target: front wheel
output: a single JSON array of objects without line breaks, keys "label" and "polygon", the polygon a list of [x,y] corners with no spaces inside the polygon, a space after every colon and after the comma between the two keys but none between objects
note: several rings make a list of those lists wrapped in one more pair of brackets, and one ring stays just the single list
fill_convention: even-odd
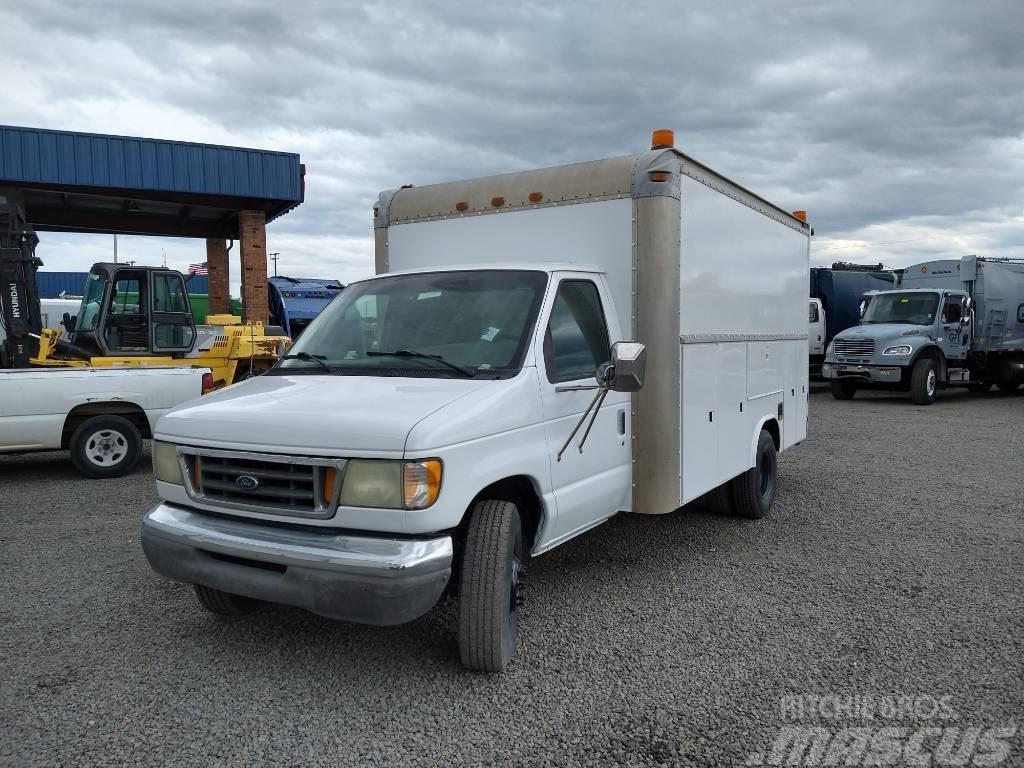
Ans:
[{"label": "front wheel", "polygon": [[732,500],[734,513],[739,516],[760,519],[768,514],[773,504],[777,489],[777,451],[773,438],[766,430],[762,430],[759,436],[756,454],[755,466],[748,470],[731,481]]},{"label": "front wheel", "polygon": [[104,415],[90,418],[78,426],[72,435],[69,446],[73,463],[80,473],[91,478],[117,478],[130,471],[138,462],[142,454],[142,438],[136,426],[130,421],[122,417],[113,415]]},{"label": "front wheel", "polygon": [[253,599],[200,585],[194,585],[194,591],[199,602],[209,612],[222,616],[241,616],[252,612],[258,607],[259,602]]},{"label": "front wheel", "polygon": [[857,390],[857,386],[856,382],[850,379],[834,379],[830,381],[830,390],[833,397],[838,400],[849,400],[853,398]]},{"label": "front wheel", "polygon": [[520,516],[516,505],[508,501],[486,500],[474,505],[466,538],[460,577],[458,603],[458,642],[462,664],[472,670],[491,673],[503,672],[514,654],[517,640],[525,556]]},{"label": "front wheel", "polygon": [[938,378],[936,362],[933,358],[920,358],[914,365],[911,376],[911,397],[913,402],[918,405],[929,405],[934,402],[938,386]]}]

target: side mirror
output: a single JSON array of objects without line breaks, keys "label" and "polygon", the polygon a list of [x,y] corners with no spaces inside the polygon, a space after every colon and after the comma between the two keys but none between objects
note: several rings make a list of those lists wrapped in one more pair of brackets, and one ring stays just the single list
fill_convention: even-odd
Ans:
[{"label": "side mirror", "polygon": [[644,344],[636,342],[617,342],[612,345],[610,362],[603,364],[598,368],[597,377],[599,385],[609,390],[619,392],[633,392],[638,391],[644,386],[646,363],[646,348]]}]

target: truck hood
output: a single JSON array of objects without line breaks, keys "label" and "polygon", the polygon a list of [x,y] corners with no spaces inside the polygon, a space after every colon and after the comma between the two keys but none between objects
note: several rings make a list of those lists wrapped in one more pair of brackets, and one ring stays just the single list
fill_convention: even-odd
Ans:
[{"label": "truck hood", "polygon": [[[897,338],[907,339],[906,343],[912,343],[914,339],[930,339],[931,327],[901,323],[879,323],[875,324],[860,325],[849,328],[836,335],[835,339],[843,339],[872,338],[879,342],[888,342]],[[903,337],[902,334],[909,330],[919,331],[916,335]]]},{"label": "truck hood", "polygon": [[173,409],[158,422],[155,438],[181,444],[266,452],[298,452],[321,456],[375,456],[397,458],[403,453],[409,430],[430,414],[494,382],[456,379],[380,377],[304,374],[255,377]]}]

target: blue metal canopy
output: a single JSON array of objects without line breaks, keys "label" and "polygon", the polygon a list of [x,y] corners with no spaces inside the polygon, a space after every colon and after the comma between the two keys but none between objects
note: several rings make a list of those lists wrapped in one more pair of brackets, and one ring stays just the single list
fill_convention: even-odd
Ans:
[{"label": "blue metal canopy", "polygon": [[304,196],[304,169],[297,154],[195,143],[6,126],[0,126],[0,188],[14,189],[23,194],[28,219],[37,230],[64,230],[202,237],[237,237],[237,211],[246,210],[264,211],[269,221],[301,203]]}]

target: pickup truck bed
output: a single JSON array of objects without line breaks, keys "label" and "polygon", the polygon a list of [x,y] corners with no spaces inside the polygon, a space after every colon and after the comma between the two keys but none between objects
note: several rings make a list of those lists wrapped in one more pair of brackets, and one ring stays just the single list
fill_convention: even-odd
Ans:
[{"label": "pickup truck bed", "polygon": [[202,395],[210,369],[194,367],[141,367],[137,368],[37,368],[0,371],[0,454],[69,449],[76,467],[89,477],[117,477],[130,470],[141,456],[143,438],[151,437],[156,421],[173,406]]}]

